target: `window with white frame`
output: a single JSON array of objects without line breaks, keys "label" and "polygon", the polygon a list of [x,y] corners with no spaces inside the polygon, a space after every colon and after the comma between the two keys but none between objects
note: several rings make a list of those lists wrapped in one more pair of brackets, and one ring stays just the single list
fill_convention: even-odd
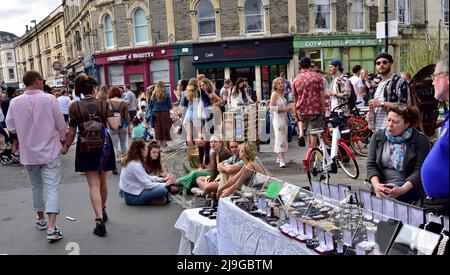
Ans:
[{"label": "window with white frame", "polygon": [[13,59],[13,55],[14,54],[10,53],[5,54],[7,55],[7,63],[11,63],[15,61]]},{"label": "window with white frame", "polygon": [[9,76],[9,80],[14,80],[15,78],[15,76],[14,69],[8,69]]},{"label": "window with white frame", "polygon": [[331,17],[330,0],[314,0],[314,22],[315,30],[318,31],[331,31]]},{"label": "window with white frame", "polygon": [[214,8],[212,4],[209,0],[203,0],[199,1],[196,7],[196,15],[197,27],[198,35],[201,36],[212,36],[216,35],[215,19],[215,15]]},{"label": "window with white frame", "polygon": [[449,24],[449,0],[444,0],[442,1],[443,13],[443,20],[444,24]]},{"label": "window with white frame", "polygon": [[396,3],[397,19],[399,23],[400,24],[409,25],[410,23],[410,5],[409,0],[397,0]]},{"label": "window with white frame", "polygon": [[363,31],[364,29],[365,22],[364,13],[364,0],[353,0],[352,3],[351,9],[352,19],[352,30],[355,31]]},{"label": "window with white frame", "polygon": [[134,40],[136,44],[143,44],[148,42],[148,28],[146,16],[144,10],[140,8],[139,8],[134,11],[134,12],[132,16],[132,21],[134,36]]},{"label": "window with white frame", "polygon": [[103,22],[104,28],[104,32],[105,48],[109,49],[114,47],[114,42],[113,33],[112,20],[110,15],[105,15]]},{"label": "window with white frame", "polygon": [[245,3],[244,7],[245,23],[245,33],[259,33],[264,32],[265,25],[264,14],[264,9],[263,4],[261,0],[247,0]]}]

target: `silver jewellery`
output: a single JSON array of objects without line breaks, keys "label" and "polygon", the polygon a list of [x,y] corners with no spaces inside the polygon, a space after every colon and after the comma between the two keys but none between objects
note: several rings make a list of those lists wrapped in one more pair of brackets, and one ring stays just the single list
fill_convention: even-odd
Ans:
[{"label": "silver jewellery", "polygon": [[439,244],[438,248],[437,255],[444,255],[446,246],[449,239],[449,237],[443,233],[445,228],[443,230],[442,228],[441,234],[443,237]]}]

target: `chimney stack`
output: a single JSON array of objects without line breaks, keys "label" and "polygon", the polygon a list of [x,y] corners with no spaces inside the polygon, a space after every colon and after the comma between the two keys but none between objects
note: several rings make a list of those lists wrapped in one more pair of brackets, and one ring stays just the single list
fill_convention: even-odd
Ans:
[{"label": "chimney stack", "polygon": [[28,32],[29,28],[28,29],[28,25],[26,25],[26,32]]}]

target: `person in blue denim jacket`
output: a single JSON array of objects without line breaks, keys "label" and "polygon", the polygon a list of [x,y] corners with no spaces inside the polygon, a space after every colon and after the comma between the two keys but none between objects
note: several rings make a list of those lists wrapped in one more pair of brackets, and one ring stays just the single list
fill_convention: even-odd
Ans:
[{"label": "person in blue denim jacket", "polygon": [[152,111],[155,125],[155,139],[159,141],[163,149],[166,145],[166,141],[172,140],[171,137],[170,132],[172,124],[172,121],[170,117],[170,111],[172,108],[172,103],[170,95],[165,88],[165,83],[162,81],[158,81],[152,96],[149,107]]}]

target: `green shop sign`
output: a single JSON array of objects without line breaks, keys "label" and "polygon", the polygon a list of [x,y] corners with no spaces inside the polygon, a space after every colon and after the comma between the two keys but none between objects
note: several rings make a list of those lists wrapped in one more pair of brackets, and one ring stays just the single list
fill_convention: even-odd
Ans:
[{"label": "green shop sign", "polygon": [[356,47],[369,46],[378,46],[378,43],[377,39],[370,39],[364,38],[358,39],[353,38],[349,39],[337,39],[307,40],[298,40],[294,41],[294,48],[316,48],[339,47],[353,47],[358,46]]}]

